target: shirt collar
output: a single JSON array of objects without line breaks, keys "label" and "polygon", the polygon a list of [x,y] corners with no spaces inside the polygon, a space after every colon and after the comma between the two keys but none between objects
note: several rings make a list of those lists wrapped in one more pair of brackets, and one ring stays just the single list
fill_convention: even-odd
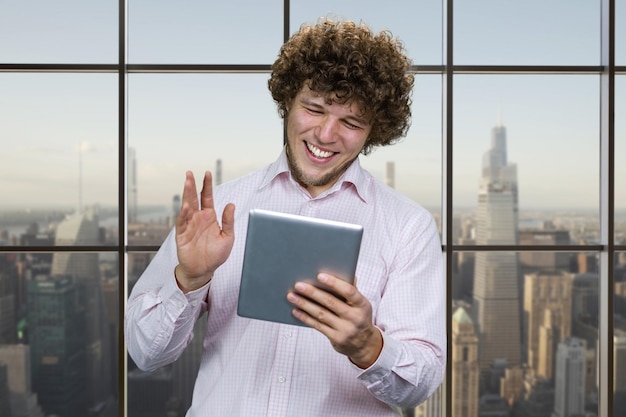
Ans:
[{"label": "shirt collar", "polygon": [[[358,157],[331,188],[320,195],[319,197],[323,197],[346,187],[353,186],[355,191],[362,200],[367,203],[369,199],[369,192],[368,181],[369,177],[360,165],[360,161]],[[285,148],[284,147],[276,161],[270,164],[261,183],[259,188],[263,188],[269,185],[277,179],[281,177],[286,178],[291,178],[291,176],[287,160]]]}]

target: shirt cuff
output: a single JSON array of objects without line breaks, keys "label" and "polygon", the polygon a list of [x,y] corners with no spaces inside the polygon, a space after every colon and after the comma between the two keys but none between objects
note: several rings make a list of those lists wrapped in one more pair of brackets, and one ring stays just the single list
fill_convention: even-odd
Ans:
[{"label": "shirt cuff", "polygon": [[358,375],[358,379],[363,382],[368,389],[375,394],[381,394],[389,384],[389,377],[398,359],[402,353],[402,347],[400,342],[391,337],[388,337],[385,333],[381,331],[383,339],[383,347],[379,356],[375,362],[368,368],[364,370]]},{"label": "shirt cuff", "polygon": [[177,284],[174,274],[172,272],[172,279],[167,280],[159,292],[160,298],[170,305],[174,310],[178,311],[179,317],[184,317],[189,315],[193,315],[203,306],[210,286],[210,282],[198,289],[184,294]]}]

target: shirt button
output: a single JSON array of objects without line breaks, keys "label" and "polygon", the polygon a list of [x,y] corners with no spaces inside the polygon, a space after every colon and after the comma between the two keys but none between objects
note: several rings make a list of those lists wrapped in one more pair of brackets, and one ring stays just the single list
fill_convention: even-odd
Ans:
[{"label": "shirt button", "polygon": [[287,332],[289,333],[286,333],[284,337],[287,339],[291,338],[292,336],[292,332]]},{"label": "shirt button", "polygon": [[286,379],[284,376],[279,376],[278,378],[278,382],[283,383],[287,380]]},{"label": "shirt button", "polygon": [[178,307],[182,309],[183,307],[184,309],[184,304],[183,302],[179,302],[178,305]]}]

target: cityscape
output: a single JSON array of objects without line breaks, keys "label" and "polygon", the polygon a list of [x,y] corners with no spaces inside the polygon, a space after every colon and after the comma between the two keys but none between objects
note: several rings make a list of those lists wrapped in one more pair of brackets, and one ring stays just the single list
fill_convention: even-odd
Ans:
[{"label": "cityscape", "polygon": [[[450,415],[458,417],[598,417],[599,263],[597,253],[569,251],[464,251],[454,252],[450,350],[448,365],[452,370]],[[128,293],[151,259],[154,252],[135,250],[127,254],[127,276],[120,281],[118,252],[0,252],[0,414],[4,417],[41,417],[116,416],[118,412],[119,350],[119,295],[127,279]],[[453,239],[457,245],[556,245],[593,245],[600,241],[600,228],[597,212],[569,210],[520,211],[517,165],[509,160],[506,127],[500,123],[491,130],[491,145],[483,154],[482,171],[477,173],[476,206],[454,212]],[[79,204],[76,210],[0,211],[0,245],[44,247],[83,245],[94,246],[118,245],[119,237],[117,210]],[[190,401],[202,350],[203,320],[197,320],[194,338],[179,361],[150,374],[139,370],[127,357],[128,417],[183,417]],[[181,203],[177,193],[161,206],[139,206],[136,167],[140,156],[130,147],[128,153],[127,244],[131,247],[157,247],[171,229]],[[614,416],[626,415],[626,253],[620,253],[614,260]],[[414,410],[404,410],[406,416],[433,417],[442,416],[442,390]],[[615,243],[626,243],[626,219],[615,217]],[[395,188],[395,163],[387,162],[382,180]],[[222,183],[223,160],[217,160],[213,169],[215,185]],[[433,215],[441,223],[441,214],[433,208]]]}]

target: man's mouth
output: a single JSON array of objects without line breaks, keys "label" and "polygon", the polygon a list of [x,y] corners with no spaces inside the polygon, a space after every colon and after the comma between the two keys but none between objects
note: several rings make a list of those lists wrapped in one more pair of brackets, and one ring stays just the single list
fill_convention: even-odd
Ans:
[{"label": "man's mouth", "polygon": [[317,158],[324,159],[329,158],[335,154],[334,152],[329,151],[325,151],[307,142],[305,142],[307,148],[311,154]]}]

